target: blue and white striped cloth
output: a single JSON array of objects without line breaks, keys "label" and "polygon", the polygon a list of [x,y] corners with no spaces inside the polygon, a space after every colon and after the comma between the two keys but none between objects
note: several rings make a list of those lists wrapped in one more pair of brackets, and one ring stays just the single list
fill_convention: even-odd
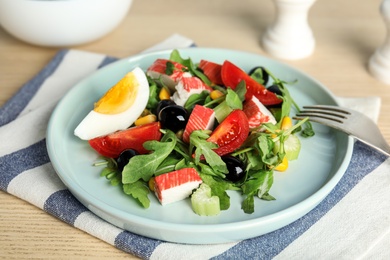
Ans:
[{"label": "blue and white striped cloth", "polygon": [[[283,228],[259,237],[233,243],[210,245],[187,245],[164,242],[136,235],[116,227],[97,217],[76,200],[60,180],[52,167],[46,150],[45,139],[46,126],[53,108],[66,91],[83,78],[116,59],[104,55],[74,50],[61,50],[38,75],[21,87],[20,91],[0,109],[0,185],[1,189],[30,203],[55,216],[61,220],[127,252],[144,259],[328,259],[390,259],[390,160],[359,142],[355,145],[351,163],[344,176],[334,190],[316,208],[300,219]],[[377,98],[355,100],[343,98],[340,102],[347,102],[349,107],[357,103],[359,108],[371,113],[375,120],[380,103]],[[178,48],[194,45],[191,40],[179,35],[174,35],[163,42],[147,50]]]}]

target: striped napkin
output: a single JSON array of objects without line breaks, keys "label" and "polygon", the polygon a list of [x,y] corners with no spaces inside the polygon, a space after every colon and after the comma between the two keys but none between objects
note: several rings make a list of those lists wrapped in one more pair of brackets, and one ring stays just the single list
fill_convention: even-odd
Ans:
[{"label": "striped napkin", "polygon": [[[60,180],[52,167],[46,150],[45,139],[46,127],[51,113],[57,102],[69,88],[101,67],[117,59],[94,53],[66,49],[58,52],[48,65],[37,75],[23,86],[18,93],[7,102],[0,110],[0,189],[23,199],[65,222],[90,234],[124,251],[144,259],[289,259],[311,259],[315,258],[330,259],[386,259],[390,259],[390,172],[390,160],[374,151],[360,142],[356,142],[351,162],[344,176],[332,192],[314,209],[306,215],[289,225],[266,235],[238,242],[212,245],[190,245],[170,243],[140,236],[118,228],[97,217],[75,199]],[[373,119],[377,119],[380,103],[378,98],[360,99],[340,98],[341,103],[368,112]],[[146,51],[186,47],[194,45],[193,41],[180,35],[174,35]]]}]

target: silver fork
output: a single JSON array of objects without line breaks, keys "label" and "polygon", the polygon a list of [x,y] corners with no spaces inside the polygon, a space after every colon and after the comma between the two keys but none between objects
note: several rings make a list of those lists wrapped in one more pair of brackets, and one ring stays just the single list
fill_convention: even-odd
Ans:
[{"label": "silver fork", "polygon": [[312,106],[304,106],[303,109],[292,119],[301,120],[307,117],[310,121],[319,123],[341,131],[357,139],[384,154],[390,157],[390,147],[387,143],[376,124],[367,116],[357,111],[350,109],[328,105],[314,105]]}]

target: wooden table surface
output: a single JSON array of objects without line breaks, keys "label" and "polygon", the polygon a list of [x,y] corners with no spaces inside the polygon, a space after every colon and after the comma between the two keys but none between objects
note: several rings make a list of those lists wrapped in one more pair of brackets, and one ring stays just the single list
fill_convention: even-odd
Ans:
[{"label": "wooden table surface", "polygon": [[[217,47],[248,51],[269,56],[261,47],[260,41],[265,29],[272,21],[275,14],[275,9],[272,1],[245,0],[241,1],[227,0],[202,0],[192,1],[166,0],[162,1],[144,0],[135,0],[128,15],[120,26],[104,38],[89,44],[72,47],[76,49],[102,53],[118,57],[125,57],[135,54],[175,33],[194,39],[199,47]],[[390,113],[385,113],[390,110],[390,86],[377,81],[368,73],[367,66],[368,60],[375,50],[385,40],[386,28],[379,12],[380,0],[359,1],[353,0],[318,0],[310,10],[309,22],[316,39],[316,48],[312,56],[298,61],[282,61],[312,76],[324,84],[336,95],[354,97],[379,96],[383,99],[379,121],[379,128],[390,143]],[[0,257],[5,259],[46,258],[135,258],[102,241],[64,223],[22,200],[0,191]],[[0,105],[4,104],[17,90],[44,67],[59,49],[34,46],[17,40],[0,28]]]}]

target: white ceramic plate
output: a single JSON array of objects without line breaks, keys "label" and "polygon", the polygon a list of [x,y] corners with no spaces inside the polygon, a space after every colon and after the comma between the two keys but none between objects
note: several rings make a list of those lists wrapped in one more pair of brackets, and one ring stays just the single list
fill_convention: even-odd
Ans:
[{"label": "white ceramic plate", "polygon": [[[231,207],[218,216],[210,217],[202,217],[193,213],[188,199],[183,201],[164,206],[161,206],[154,196],[150,194],[151,206],[147,209],[140,207],[134,200],[123,193],[120,187],[111,186],[107,180],[99,176],[101,168],[92,166],[98,157],[97,153],[90,148],[88,144],[72,134],[76,126],[92,108],[94,103],[114,84],[137,65],[146,70],[156,58],[169,58],[170,50],[147,54],[143,54],[124,59],[105,67],[79,83],[61,100],[53,113],[48,126],[47,145],[51,161],[60,178],[78,200],[94,213],[107,221],[123,229],[148,237],[172,242],[200,244],[229,242],[258,236],[278,229],[300,218],[320,203],[339,181],[348,166],[352,153],[353,141],[348,136],[319,125],[315,125],[316,136],[308,139],[301,138],[302,150],[299,159],[290,163],[289,169],[284,173],[274,172],[275,180],[270,192],[276,199],[275,201],[262,201],[256,198],[254,214],[246,214],[240,209],[242,197],[236,192],[231,192]],[[336,105],[336,101],[330,92],[318,82],[306,75],[290,67],[270,59],[251,53],[219,49],[190,48],[179,50],[183,57],[190,57],[195,63],[204,58],[221,64],[226,58],[247,71],[256,66],[263,65],[279,78],[288,82],[299,81],[289,87],[290,92],[299,105],[322,104]]]}]

